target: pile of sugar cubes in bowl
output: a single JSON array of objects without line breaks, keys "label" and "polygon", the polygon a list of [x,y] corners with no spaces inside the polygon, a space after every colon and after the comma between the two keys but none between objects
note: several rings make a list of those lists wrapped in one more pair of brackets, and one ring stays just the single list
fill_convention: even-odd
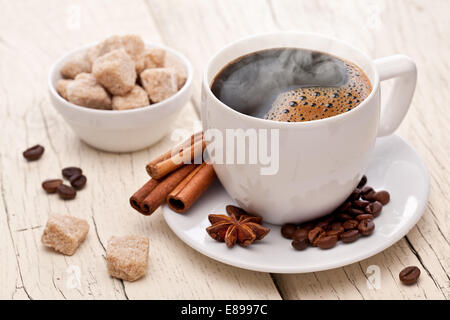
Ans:
[{"label": "pile of sugar cubes in bowl", "polygon": [[141,37],[137,35],[114,35],[74,56],[62,65],[60,71],[62,78],[56,82],[56,89],[59,95],[73,104],[83,107],[106,110],[124,110],[144,107],[164,100],[170,97],[183,87],[187,77],[187,71],[181,62],[167,53],[165,49],[157,47],[151,48],[146,47]]}]

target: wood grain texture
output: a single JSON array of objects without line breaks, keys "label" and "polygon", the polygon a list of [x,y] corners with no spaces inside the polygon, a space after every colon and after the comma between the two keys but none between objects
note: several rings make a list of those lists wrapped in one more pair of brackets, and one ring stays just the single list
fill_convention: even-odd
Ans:
[{"label": "wood grain texture", "polygon": [[[370,0],[318,1],[296,0],[219,0],[211,1],[195,0],[83,1],[0,1],[3,16],[0,20],[0,60],[1,160],[0,239],[0,298],[29,299],[50,298],[65,299],[204,298],[297,299],[450,299],[450,226],[448,209],[450,205],[450,141],[447,125],[450,121],[447,104],[450,99],[448,84],[450,44],[447,39],[450,32],[450,23],[447,18],[450,2],[443,0]],[[69,50],[113,34],[137,33],[149,41],[162,42],[183,52],[194,64],[195,78],[193,99],[173,126],[193,131],[193,126],[199,119],[201,75],[206,62],[214,52],[231,41],[256,33],[293,29],[323,33],[345,40],[376,58],[398,53],[408,54],[417,62],[419,73],[417,88],[410,110],[398,133],[414,146],[426,163],[431,177],[430,199],[424,216],[405,238],[378,255],[346,267],[328,271],[298,275],[270,274],[246,271],[221,264],[203,256],[186,246],[170,231],[159,211],[148,217],[140,216],[128,206],[127,199],[147,178],[144,167],[151,158],[161,153],[174,143],[168,137],[149,149],[129,154],[113,154],[96,151],[78,140],[50,105],[46,85],[47,71],[54,60]],[[127,233],[145,234],[150,237],[150,257],[148,275],[138,282],[128,283],[112,279],[107,275],[104,257],[104,248],[109,237]],[[40,237],[49,213],[71,214],[87,219],[91,227],[87,240],[73,257],[64,257],[42,247]],[[44,194],[40,187],[41,180],[60,176],[60,169],[70,165],[82,166],[89,180],[87,188],[79,193],[75,201],[66,202]],[[418,285],[406,287],[398,282],[398,273],[405,265],[418,265],[423,272]],[[22,149],[39,142],[48,149],[39,162],[27,163],[21,156]],[[68,284],[70,266],[80,267],[81,286],[72,290]],[[380,288],[371,288],[366,281],[371,277],[374,266],[380,270]],[[80,13],[79,27],[74,19],[78,9]]]}]

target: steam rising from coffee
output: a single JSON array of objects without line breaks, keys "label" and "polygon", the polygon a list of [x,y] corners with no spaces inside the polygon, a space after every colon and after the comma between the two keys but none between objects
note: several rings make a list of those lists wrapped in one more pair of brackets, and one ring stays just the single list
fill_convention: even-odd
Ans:
[{"label": "steam rising from coffee", "polygon": [[[232,108],[242,113],[257,117],[264,118],[274,106],[275,101],[283,103],[286,99],[286,93],[297,98],[306,99],[304,95],[300,95],[294,92],[300,88],[340,88],[347,85],[349,81],[355,74],[359,75],[363,71],[353,70],[353,66],[338,58],[324,53],[304,49],[290,48],[279,48],[260,51],[246,55],[228,64],[217,76],[212,85],[211,89],[218,99]],[[296,107],[299,101],[291,101],[291,107],[294,102]],[[284,93],[283,100],[277,99]],[[326,106],[326,101],[319,101]],[[316,102],[310,105],[315,106]]]}]

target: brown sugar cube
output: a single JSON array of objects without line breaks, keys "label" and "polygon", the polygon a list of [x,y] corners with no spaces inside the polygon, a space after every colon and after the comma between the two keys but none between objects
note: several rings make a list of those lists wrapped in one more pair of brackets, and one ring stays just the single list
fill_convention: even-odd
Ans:
[{"label": "brown sugar cube", "polygon": [[135,62],[137,58],[143,53],[145,49],[145,45],[141,37],[137,35],[131,34],[129,35],[125,35],[121,37],[122,43],[122,45],[125,50],[132,58]]},{"label": "brown sugar cube", "polygon": [[59,79],[56,85],[56,89],[59,95],[68,101],[67,90],[68,85],[74,80],[66,79]]},{"label": "brown sugar cube", "polygon": [[95,46],[88,49],[87,54],[88,59],[92,64],[98,58],[114,50],[123,49],[129,54],[131,58],[135,60],[138,56],[142,54],[145,48],[145,45],[141,37],[136,35],[131,34],[129,35],[120,36],[118,35],[114,35],[109,37]]},{"label": "brown sugar cube", "polygon": [[104,88],[97,82],[95,77],[92,74],[82,73],[78,75],[77,74],[76,78],[67,85],[67,97],[68,101],[77,105],[86,107],[90,108],[101,109],[111,109],[111,100],[108,94]]},{"label": "brown sugar cube", "polygon": [[145,90],[141,86],[136,85],[129,93],[123,96],[114,96],[112,99],[112,104],[113,110],[123,110],[137,108],[146,106],[150,104],[148,96]]},{"label": "brown sugar cube", "polygon": [[174,70],[170,68],[153,68],[144,70],[140,75],[141,80],[144,87],[149,96],[150,100],[154,103],[162,101],[168,98],[177,92],[177,82],[176,75]]},{"label": "brown sugar cube", "polygon": [[134,235],[129,235],[127,236],[119,237],[115,236],[111,237],[107,244],[106,254],[107,266],[109,274],[113,277],[129,281],[134,281],[144,276],[146,273],[148,261],[149,242],[147,237]]},{"label": "brown sugar cube", "polygon": [[60,70],[61,75],[66,78],[73,79],[79,74],[82,73],[87,73],[91,72],[91,63],[88,58],[85,52],[73,56],[63,64]]},{"label": "brown sugar cube", "polygon": [[114,35],[107,38],[93,47],[89,48],[87,51],[87,56],[90,62],[93,64],[96,59],[114,50],[121,49],[123,48],[123,44],[121,36],[115,35]]},{"label": "brown sugar cube", "polygon": [[153,48],[149,49],[147,49],[144,53],[139,56],[136,61],[136,70],[138,74],[139,74],[146,69],[151,68],[159,68],[164,66],[164,62],[166,53],[164,49],[158,48]]},{"label": "brown sugar cube", "polygon": [[167,53],[165,56],[164,67],[169,68],[173,68],[175,71],[177,78],[177,84],[179,90],[183,86],[186,81],[187,77],[187,72],[186,68],[182,62],[175,56],[171,54]]},{"label": "brown sugar cube", "polygon": [[124,49],[117,49],[119,50],[114,50],[96,59],[93,65],[93,74],[99,83],[103,85],[108,91],[114,95],[124,95],[133,89],[136,81],[136,75],[135,64],[131,57],[126,53]]},{"label": "brown sugar cube", "polygon": [[85,240],[89,230],[89,226],[86,220],[64,215],[56,215],[49,218],[43,233],[41,240],[44,245],[66,255],[73,255],[82,242]]}]

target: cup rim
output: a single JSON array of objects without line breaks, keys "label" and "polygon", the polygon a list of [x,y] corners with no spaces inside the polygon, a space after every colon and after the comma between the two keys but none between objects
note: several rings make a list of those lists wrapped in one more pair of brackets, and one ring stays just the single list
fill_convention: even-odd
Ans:
[{"label": "cup rim", "polygon": [[[247,120],[252,121],[256,124],[267,125],[278,127],[310,127],[324,125],[344,119],[355,115],[368,105],[370,100],[374,97],[379,88],[379,74],[371,58],[364,52],[345,41],[318,33],[310,32],[288,31],[281,31],[283,32],[261,33],[241,38],[230,43],[215,53],[208,61],[205,69],[203,73],[203,89],[223,110]],[[301,122],[287,122],[260,118],[248,115],[235,110],[218,99],[212,91],[208,78],[208,73],[214,60],[221,54],[232,47],[251,39],[278,36],[286,35],[286,34],[302,36],[309,36],[331,41],[336,42],[347,47],[351,50],[356,52],[369,62],[370,67],[374,77],[372,85],[372,89],[370,93],[364,101],[360,103],[357,107],[347,112],[339,114],[326,118]],[[272,47],[277,49],[277,46]],[[225,64],[222,68],[226,66]]]},{"label": "cup rim", "polygon": [[171,103],[186,91],[189,89],[193,80],[193,67],[191,63],[181,52],[157,42],[150,42],[144,41],[145,47],[150,48],[156,47],[161,48],[174,55],[182,62],[187,72],[186,80],[183,86],[172,96],[162,101],[142,107],[138,108],[123,110],[108,110],[89,108],[84,106],[80,106],[72,103],[60,96],[52,80],[55,73],[59,73],[63,61],[75,54],[94,46],[100,42],[100,41],[93,43],[84,45],[76,48],[66,53],[57,59],[50,67],[47,78],[49,90],[56,100],[66,107],[77,112],[83,112],[105,116],[118,116],[126,114],[132,114],[152,110],[164,109],[166,105]]}]

